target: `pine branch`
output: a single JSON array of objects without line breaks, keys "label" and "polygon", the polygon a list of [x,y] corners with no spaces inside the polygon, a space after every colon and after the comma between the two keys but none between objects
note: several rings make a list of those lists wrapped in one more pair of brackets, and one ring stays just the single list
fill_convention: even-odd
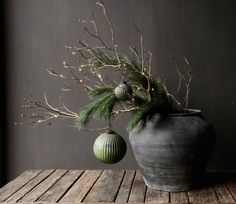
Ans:
[{"label": "pine branch", "polygon": [[80,111],[79,116],[75,121],[75,125],[77,128],[81,128],[85,127],[92,118],[97,119],[103,118],[107,119],[111,113],[117,99],[113,93],[103,97],[98,100],[94,101],[91,103],[87,105]]},{"label": "pine branch", "polygon": [[132,117],[127,126],[127,131],[130,132],[141,122],[143,126],[143,124],[144,124],[147,117],[150,109],[150,105],[148,104],[146,104],[144,105],[134,112]]},{"label": "pine branch", "polygon": [[96,97],[106,93],[113,93],[114,89],[113,87],[107,86],[98,86],[94,87],[92,91],[89,92],[89,95],[93,97]]}]

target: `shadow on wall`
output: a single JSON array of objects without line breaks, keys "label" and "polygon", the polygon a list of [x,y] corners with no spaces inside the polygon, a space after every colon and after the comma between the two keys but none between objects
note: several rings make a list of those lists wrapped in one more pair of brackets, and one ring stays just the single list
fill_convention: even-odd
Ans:
[{"label": "shadow on wall", "polygon": [[0,80],[0,88],[1,86],[0,95],[1,95],[0,100],[0,187],[6,183],[7,174],[6,169],[7,163],[6,165],[7,160],[6,153],[6,134],[7,136],[6,130],[7,132],[6,123],[7,119],[6,118],[6,90],[6,80],[5,82],[6,76],[6,28],[5,7],[5,1],[1,1],[0,4],[0,16],[2,28],[0,34],[1,41],[0,42],[1,51],[0,52],[0,65],[1,69]]}]

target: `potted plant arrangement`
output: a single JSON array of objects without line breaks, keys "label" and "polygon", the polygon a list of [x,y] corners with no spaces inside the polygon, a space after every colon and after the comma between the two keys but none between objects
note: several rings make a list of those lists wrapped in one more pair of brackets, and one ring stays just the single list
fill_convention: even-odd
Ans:
[{"label": "potted plant arrangement", "polygon": [[[85,34],[97,40],[97,44],[92,45],[85,39],[79,41],[79,46],[65,46],[72,54],[80,59],[78,64],[71,64],[67,62],[63,62],[64,67],[68,74],[62,74],[51,68],[47,70],[49,74],[60,79],[68,79],[73,81],[86,91],[92,100],[89,104],[82,108],[78,113],[69,109],[63,102],[60,108],[55,107],[50,104],[45,93],[43,100],[36,100],[32,97],[25,99],[27,105],[23,106],[33,111],[30,115],[21,115],[24,117],[33,119],[32,123],[36,126],[40,123],[48,123],[52,120],[58,118],[74,120],[74,125],[81,130],[96,130],[104,132],[94,141],[94,153],[97,159],[105,163],[115,163],[119,161],[124,157],[127,148],[124,139],[117,133],[113,129],[113,124],[119,120],[125,113],[132,112],[131,118],[127,126],[129,134],[129,140],[136,160],[142,172],[146,185],[155,189],[167,191],[184,191],[198,184],[203,175],[213,149],[215,141],[215,137],[214,130],[202,116],[200,110],[188,109],[188,98],[192,76],[190,64],[185,57],[183,59],[186,64],[186,70],[183,74],[177,67],[177,75],[179,78],[176,94],[184,85],[186,91],[186,95],[181,103],[177,99],[176,95],[169,92],[166,83],[159,77],[153,76],[151,68],[152,53],[143,48],[143,35],[133,22],[134,29],[140,37],[140,44],[139,49],[131,46],[126,54],[121,53],[117,44],[113,25],[105,8],[103,1],[99,1],[97,4],[103,12],[105,20],[110,31],[111,39],[110,43],[105,42],[101,37],[94,13],[91,16],[91,20],[80,20],[84,27]],[[88,128],[88,124],[93,119],[105,119],[107,122],[107,126],[103,128]],[[88,24],[94,28],[89,30]]]}]

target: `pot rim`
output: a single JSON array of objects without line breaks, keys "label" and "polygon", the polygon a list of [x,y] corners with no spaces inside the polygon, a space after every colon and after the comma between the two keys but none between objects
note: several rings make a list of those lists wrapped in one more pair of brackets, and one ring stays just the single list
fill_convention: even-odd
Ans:
[{"label": "pot rim", "polygon": [[172,117],[177,116],[190,116],[201,115],[202,111],[198,109],[186,109],[182,111],[187,111],[185,112],[173,113],[167,114],[170,116],[174,116]]}]

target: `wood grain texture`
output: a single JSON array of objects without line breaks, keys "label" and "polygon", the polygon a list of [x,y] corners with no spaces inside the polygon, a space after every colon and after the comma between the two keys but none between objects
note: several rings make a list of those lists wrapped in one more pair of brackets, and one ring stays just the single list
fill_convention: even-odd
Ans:
[{"label": "wood grain texture", "polygon": [[186,192],[173,192],[171,193],[170,194],[170,202],[173,203],[188,203],[188,196]]},{"label": "wood grain texture", "polygon": [[59,180],[60,180],[63,175],[66,174],[67,170],[57,170],[51,174],[48,178],[38,185],[38,186],[28,193],[18,201],[23,202],[34,202],[38,200],[41,196],[47,192],[49,188],[50,188]]},{"label": "wood grain texture", "polygon": [[232,197],[233,195],[234,200],[236,200],[236,171],[232,171],[232,172],[227,173],[229,174],[224,175],[224,180],[228,189],[230,190]]},{"label": "wood grain texture", "polygon": [[119,190],[116,198],[115,202],[127,202],[129,197],[130,193],[134,178],[135,174],[135,170],[126,170],[125,175]]},{"label": "wood grain texture", "polygon": [[233,197],[228,189],[225,184],[217,184],[213,186],[215,187],[214,188],[218,198],[221,203],[234,203],[235,201]]},{"label": "wood grain texture", "polygon": [[31,191],[31,190],[45,179],[53,172],[55,171],[53,170],[45,170],[43,171],[33,179],[20,189],[14,194],[5,201],[8,202],[15,202],[19,200],[21,198],[26,194]]},{"label": "wood grain texture", "polygon": [[65,193],[69,188],[69,187],[73,185],[73,184],[79,177],[83,172],[84,171],[78,170],[71,170],[65,175],[53,186],[39,199],[39,201],[44,202],[57,202]]},{"label": "wood grain texture", "polygon": [[218,203],[219,201],[213,188],[206,186],[208,187],[203,187],[196,189],[188,191],[189,202],[192,203]]},{"label": "wood grain texture", "polygon": [[63,197],[59,202],[82,202],[82,201],[85,197],[94,184],[101,174],[102,172],[102,170],[86,170],[84,173]]},{"label": "wood grain texture", "polygon": [[168,203],[169,201],[169,199],[170,193],[168,192],[161,191],[148,188],[147,189],[145,202],[150,203]]},{"label": "wood grain texture", "polygon": [[2,202],[9,198],[9,197],[22,187],[32,179],[38,175],[41,171],[42,170],[28,170],[30,171],[26,171],[15,179],[0,189],[0,202]]},{"label": "wood grain texture", "polygon": [[78,204],[83,202],[105,204],[115,202],[120,204],[129,202],[136,203],[220,203],[235,203],[236,185],[235,172],[211,173],[209,177],[209,182],[203,186],[186,192],[180,192],[170,193],[151,189],[146,187],[141,174],[140,171],[130,170],[125,171],[119,170],[85,170],[87,171],[79,170],[34,170],[30,171],[27,171],[0,189],[0,204],[4,202],[4,204],[14,204],[19,203],[24,204],[54,204],[59,202],[61,204]]},{"label": "wood grain texture", "polygon": [[129,200],[129,202],[143,202],[145,201],[146,187],[146,186],[143,180],[143,177],[140,171],[137,171],[135,177],[131,190]]},{"label": "wood grain texture", "polygon": [[84,202],[111,202],[115,200],[116,196],[118,190],[120,185],[123,178],[124,172],[123,170],[118,170],[114,171],[110,170],[104,170],[104,171],[99,178],[85,199]]}]

